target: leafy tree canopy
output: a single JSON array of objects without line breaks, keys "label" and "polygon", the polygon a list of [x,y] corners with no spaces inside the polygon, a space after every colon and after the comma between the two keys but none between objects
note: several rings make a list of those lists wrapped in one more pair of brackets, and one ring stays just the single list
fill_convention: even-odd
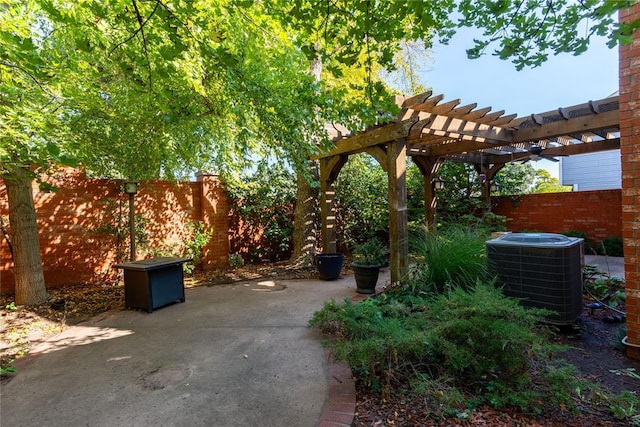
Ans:
[{"label": "leafy tree canopy", "polygon": [[533,190],[534,193],[547,193],[564,192],[568,192],[572,191],[572,186],[562,185],[559,182],[558,178],[552,177],[549,171],[544,169],[537,169],[536,172],[536,177],[535,184]]},{"label": "leafy tree canopy", "polygon": [[116,0],[78,2],[45,0],[24,2],[12,0],[6,3],[0,36],[0,47],[5,47],[0,65],[3,122],[0,156],[5,168],[46,164],[57,157],[76,158],[95,174],[142,179],[185,174],[197,168],[214,167],[219,170],[236,170],[251,164],[253,152],[268,152],[288,159],[295,164],[300,162],[323,141],[322,126],[339,108],[337,97],[319,87],[308,73],[307,61],[278,22],[265,15],[258,7],[247,10],[235,8],[232,1],[178,1],[169,3]]},{"label": "leafy tree canopy", "polygon": [[[196,168],[239,169],[253,161],[252,152],[271,153],[298,163],[323,140],[322,122],[373,123],[380,111],[391,110],[387,89],[376,77],[380,65],[392,70],[400,64],[393,58],[405,42],[417,41],[429,47],[433,36],[446,41],[459,25],[482,28],[483,35],[468,52],[472,58],[493,49],[493,54],[513,61],[517,68],[540,65],[552,53],[584,51],[593,35],[608,35],[611,44],[628,41],[639,22],[617,23],[615,12],[632,1],[570,1],[566,0],[492,1],[451,0],[436,2],[393,0],[363,2],[346,0],[327,2],[304,0],[259,2],[250,0],[161,1],[115,0],[74,2],[67,0],[3,0],[0,21],[1,126],[0,153],[4,174],[12,167],[78,159],[99,175],[145,178],[177,175]],[[331,79],[349,79],[340,89],[334,83],[323,88],[308,75],[308,60],[321,58]],[[369,103],[350,102],[344,88],[364,93]],[[365,69],[365,73],[352,73],[354,65]]]},{"label": "leafy tree canopy", "polygon": [[515,163],[511,164],[507,163],[496,175],[493,179],[498,186],[498,195],[507,195],[526,194],[531,192],[535,181],[536,173],[537,172],[531,164],[527,162],[528,163]]},{"label": "leafy tree canopy", "polygon": [[[421,40],[428,46],[434,36],[447,43],[457,27],[474,27],[482,30],[482,34],[466,52],[471,59],[488,52],[502,59],[512,61],[518,70],[526,66],[540,66],[551,54],[568,53],[579,54],[585,51],[594,36],[607,36],[610,48],[620,43],[630,43],[632,34],[640,25],[640,19],[618,23],[616,12],[633,4],[633,0],[469,0],[417,1],[393,0],[367,1],[338,0],[329,2],[307,0],[288,0],[284,2],[272,2],[272,10],[279,11],[293,29],[301,36],[298,40],[310,58],[320,54],[343,63],[354,61],[360,52],[366,52],[375,61],[392,67],[392,59],[402,40]],[[244,5],[254,4],[253,0],[245,0]]]}]

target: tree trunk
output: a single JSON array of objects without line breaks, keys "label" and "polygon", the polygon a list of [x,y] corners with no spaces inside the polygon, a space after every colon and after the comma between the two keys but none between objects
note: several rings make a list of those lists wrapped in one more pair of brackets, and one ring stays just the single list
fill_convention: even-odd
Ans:
[{"label": "tree trunk", "polygon": [[2,178],[6,186],[8,199],[10,233],[13,244],[13,253],[15,284],[15,304],[20,305],[34,305],[44,302],[49,296],[46,290],[43,273],[35,208],[33,198],[32,186],[33,178],[28,168],[19,168],[8,174],[4,174]]},{"label": "tree trunk", "polygon": [[318,203],[317,190],[314,190],[304,177],[300,174],[297,174],[297,200],[294,215],[293,248],[292,259],[292,263],[303,266],[309,266],[313,264],[317,241],[317,229],[318,219],[317,215]]},{"label": "tree trunk", "polygon": [[[291,260],[293,264],[304,266],[309,266],[313,264],[315,251],[317,246],[318,220],[317,209],[318,211],[318,194],[301,174],[297,172],[297,200],[294,215],[293,251]],[[321,56],[317,56],[314,60],[310,61],[310,72],[316,81],[321,81],[322,61]],[[317,167],[317,165],[312,165],[312,167]]]}]

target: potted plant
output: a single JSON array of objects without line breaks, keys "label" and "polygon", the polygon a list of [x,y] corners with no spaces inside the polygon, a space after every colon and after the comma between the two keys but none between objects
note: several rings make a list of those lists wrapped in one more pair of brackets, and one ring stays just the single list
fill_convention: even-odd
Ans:
[{"label": "potted plant", "polygon": [[353,260],[352,265],[357,286],[357,293],[370,294],[375,293],[375,289],[379,274],[380,267],[384,265],[386,261],[386,249],[382,243],[377,239],[373,239],[355,247],[353,254]]},{"label": "potted plant", "polygon": [[343,254],[339,253],[319,253],[315,255],[316,264],[318,268],[319,274],[321,280],[335,280],[339,278],[341,271],[343,263]]}]

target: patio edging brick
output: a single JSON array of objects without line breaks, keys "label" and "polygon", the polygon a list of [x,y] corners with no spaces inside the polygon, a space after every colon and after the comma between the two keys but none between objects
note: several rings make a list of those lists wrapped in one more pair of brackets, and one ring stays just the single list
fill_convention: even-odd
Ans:
[{"label": "patio edging brick", "polygon": [[[356,402],[356,398],[355,381],[350,367],[346,363],[337,361],[329,349],[325,349],[325,355],[327,362],[327,370],[329,389],[328,395],[319,421],[317,427],[348,427],[352,426],[355,418]],[[350,302],[358,302],[373,296],[378,295],[381,289],[376,289],[376,294],[356,294],[350,298]]]}]

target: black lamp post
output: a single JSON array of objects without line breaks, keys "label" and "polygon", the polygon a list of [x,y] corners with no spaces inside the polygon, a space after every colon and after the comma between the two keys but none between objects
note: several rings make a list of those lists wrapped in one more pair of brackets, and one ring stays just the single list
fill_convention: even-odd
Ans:
[{"label": "black lamp post", "polygon": [[138,190],[138,183],[134,181],[127,181],[124,185],[124,191],[129,197],[129,216],[130,238],[130,261],[136,261],[135,229],[135,216],[134,197]]}]

